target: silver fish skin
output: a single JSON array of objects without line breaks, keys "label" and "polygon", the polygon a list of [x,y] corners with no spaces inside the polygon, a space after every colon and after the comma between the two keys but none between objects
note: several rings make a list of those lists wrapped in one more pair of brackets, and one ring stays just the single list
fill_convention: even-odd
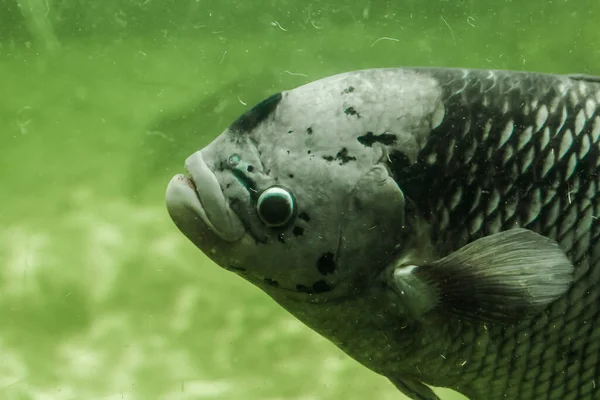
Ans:
[{"label": "silver fish skin", "polygon": [[598,200],[600,163],[600,78],[580,75],[558,75],[513,71],[438,68],[393,68],[355,71],[329,77],[272,96],[242,116],[210,145],[193,154],[185,163],[190,176],[176,175],[167,187],[167,209],[178,228],[212,260],[254,284],[300,320],[368,368],[386,377],[411,399],[438,400],[429,386],[451,388],[474,400],[600,399],[600,205]]}]

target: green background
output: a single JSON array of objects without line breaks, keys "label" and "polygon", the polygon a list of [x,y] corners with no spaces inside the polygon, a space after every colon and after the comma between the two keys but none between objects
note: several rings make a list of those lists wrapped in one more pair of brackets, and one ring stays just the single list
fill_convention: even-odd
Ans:
[{"label": "green background", "polygon": [[[110,0],[104,1],[0,0],[0,399],[266,399],[398,399],[403,398],[387,380],[358,365],[325,340],[295,320],[254,287],[211,263],[176,230],[164,208],[164,191],[171,176],[181,171],[184,158],[219,134],[239,113],[271,93],[339,72],[371,67],[424,65],[520,69],[548,72],[600,74],[600,2],[591,0],[565,1],[340,1]],[[460,398],[445,391],[444,399]]]}]

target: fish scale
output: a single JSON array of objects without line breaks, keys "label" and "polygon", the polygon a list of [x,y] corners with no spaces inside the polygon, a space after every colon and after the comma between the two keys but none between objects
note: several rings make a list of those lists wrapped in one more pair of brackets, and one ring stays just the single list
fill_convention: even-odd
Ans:
[{"label": "fish scale", "polygon": [[[430,200],[423,215],[449,215],[441,220],[431,219],[438,246],[446,252],[453,251],[478,238],[517,226],[528,228],[555,239],[577,265],[577,281],[565,296],[557,301],[542,315],[510,327],[490,326],[490,339],[479,364],[476,356],[464,353],[470,346],[454,349],[464,358],[473,360],[475,370],[466,370],[460,380],[474,399],[600,399],[599,371],[600,353],[600,290],[597,285],[600,273],[600,228],[595,216],[600,215],[597,195],[600,149],[598,141],[600,126],[599,105],[600,88],[597,83],[573,82],[562,77],[475,71],[435,71],[430,72],[443,86],[447,116],[434,131],[417,158],[431,166],[428,176],[429,188]],[[399,184],[410,199],[412,187],[419,184],[408,170],[397,173]],[[454,334],[457,341],[479,336],[476,328],[466,325]],[[532,104],[535,99],[537,108],[523,109],[523,103]],[[481,377],[486,384],[468,386]],[[437,165],[443,166],[446,172],[438,175]],[[491,153],[491,163],[480,162]],[[472,143],[479,143],[475,151],[471,151]],[[477,167],[468,166],[472,158]],[[548,139],[540,142],[540,134]],[[476,179],[467,179],[474,172]],[[499,225],[493,222],[500,215]],[[439,192],[441,201],[434,200]]]}]

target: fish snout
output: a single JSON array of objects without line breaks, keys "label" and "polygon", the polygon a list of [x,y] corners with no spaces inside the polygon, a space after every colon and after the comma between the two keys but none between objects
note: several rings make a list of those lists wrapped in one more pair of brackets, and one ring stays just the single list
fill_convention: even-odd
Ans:
[{"label": "fish snout", "polygon": [[191,239],[190,235],[197,237],[202,224],[224,241],[233,242],[240,240],[245,234],[245,229],[240,219],[231,208],[223,192],[216,176],[203,159],[201,151],[197,151],[185,160],[185,168],[190,177],[179,174],[173,177],[168,185],[166,193],[166,203],[168,211],[172,219],[182,232]]}]

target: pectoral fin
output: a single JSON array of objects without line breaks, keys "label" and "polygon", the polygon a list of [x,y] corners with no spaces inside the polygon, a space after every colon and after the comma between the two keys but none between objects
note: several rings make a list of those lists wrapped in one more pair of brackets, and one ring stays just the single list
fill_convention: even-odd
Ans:
[{"label": "pectoral fin", "polygon": [[406,265],[394,267],[389,277],[395,292],[404,297],[401,301],[411,314],[418,316],[434,309],[469,319],[492,322],[512,322],[538,314],[553,301],[565,293],[572,283],[574,268],[570,261],[555,241],[529,230],[518,228],[491,235],[477,240],[441,259],[426,265]]}]

